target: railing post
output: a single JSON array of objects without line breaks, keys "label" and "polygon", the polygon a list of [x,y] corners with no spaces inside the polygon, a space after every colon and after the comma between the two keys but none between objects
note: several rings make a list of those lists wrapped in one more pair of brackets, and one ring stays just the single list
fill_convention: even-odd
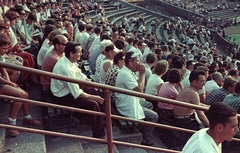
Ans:
[{"label": "railing post", "polygon": [[108,146],[108,153],[113,153],[113,142],[112,129],[112,125],[111,110],[111,102],[110,97],[109,90],[104,90],[105,99],[105,103],[106,117],[107,134]]}]

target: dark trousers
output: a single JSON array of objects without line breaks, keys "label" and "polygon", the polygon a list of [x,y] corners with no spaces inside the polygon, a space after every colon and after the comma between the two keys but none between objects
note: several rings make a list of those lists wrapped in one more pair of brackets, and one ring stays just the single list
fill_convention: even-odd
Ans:
[{"label": "dark trousers", "polygon": [[[59,97],[61,98],[55,97],[55,100],[56,98],[58,104],[67,106],[79,108],[83,109],[90,110],[98,112],[102,112],[101,111],[100,107],[97,101],[90,99],[80,98],[74,99],[71,94],[69,94],[63,97]],[[90,115],[89,119],[92,126],[92,136],[97,138],[101,137],[105,135],[103,122],[103,118],[100,116],[94,115]]]}]

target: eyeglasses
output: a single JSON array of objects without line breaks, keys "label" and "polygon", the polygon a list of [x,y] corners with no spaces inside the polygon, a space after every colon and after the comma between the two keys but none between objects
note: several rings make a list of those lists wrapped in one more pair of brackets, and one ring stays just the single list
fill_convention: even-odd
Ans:
[{"label": "eyeglasses", "polygon": [[62,43],[57,43],[62,45],[65,46],[67,45],[63,43]]}]

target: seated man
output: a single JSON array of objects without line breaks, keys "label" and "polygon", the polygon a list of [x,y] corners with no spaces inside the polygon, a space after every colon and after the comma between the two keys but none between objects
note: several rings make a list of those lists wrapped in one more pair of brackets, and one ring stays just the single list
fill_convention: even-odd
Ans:
[{"label": "seated man", "polygon": [[[197,70],[193,70],[190,74],[189,78],[190,84],[190,86],[182,90],[177,97],[176,101],[177,100],[189,103],[191,104],[200,105],[200,100],[197,91],[202,88],[206,80],[205,77],[205,72],[203,71]],[[184,128],[189,128],[193,130],[199,130],[199,125],[195,118],[194,111],[194,109],[180,106],[175,105],[174,108],[175,122],[176,126],[178,126]],[[198,116],[202,123],[206,126],[208,126],[208,120],[204,114],[204,112],[199,110],[196,110],[196,112]]]},{"label": "seated man", "polygon": [[[6,124],[16,125],[16,120],[19,110],[22,108],[24,116],[23,123],[23,124],[28,125],[40,126],[41,124],[41,122],[32,118],[30,114],[29,105],[28,103],[16,102],[15,100],[12,104],[11,110],[8,118],[5,119],[4,122]],[[28,97],[28,93],[23,90],[15,83],[11,81],[10,82],[9,76],[6,70],[6,69],[1,67],[0,74],[1,74],[0,81],[0,94],[1,94],[23,98],[27,99]],[[3,62],[4,62],[4,58],[2,55],[8,52],[10,42],[8,38],[5,34],[1,33],[0,34],[0,61]],[[11,135],[15,137],[20,135],[19,131],[17,130],[10,129],[8,130]]]},{"label": "seated man", "polygon": [[[55,97],[61,98],[61,101],[65,101],[66,102],[62,105],[72,106],[84,109],[92,110],[100,112],[100,105],[104,103],[104,99],[99,96],[86,93],[80,88],[78,84],[59,80],[53,79],[51,79],[51,85],[50,87],[52,92]],[[64,52],[65,52],[65,56],[58,60],[53,69],[53,73],[62,75],[78,79],[85,80],[87,79],[86,77],[80,70],[76,65],[76,62],[81,59],[80,58],[82,54],[82,49],[79,43],[69,41],[66,45]],[[93,118],[92,125],[92,136],[98,138],[104,138],[105,136],[104,127],[102,121],[102,117],[98,116],[94,116]]]},{"label": "seated man", "polygon": [[[140,92],[143,92],[145,80],[145,68],[144,64],[140,63],[140,60],[138,56],[132,52],[128,52],[125,57],[125,65],[119,72],[117,76],[116,83],[116,87],[124,88],[125,89],[132,90]],[[151,110],[153,107],[151,103],[149,102],[140,100],[140,98],[120,93],[116,93],[116,100],[115,104],[118,111],[123,116],[135,119],[139,119],[139,120],[143,119],[147,121],[153,122],[157,122],[158,121],[158,117],[157,113]],[[141,131],[143,136],[142,137],[142,143],[140,144],[147,145],[153,145],[153,143],[148,139],[154,129],[154,127],[150,125],[143,125]],[[137,79],[136,75],[133,73],[139,71],[139,78]]]},{"label": "seated man", "polygon": [[234,135],[239,131],[238,126],[238,120],[236,111],[233,108],[226,105],[222,103],[216,103],[210,107],[207,113],[207,115],[209,122],[209,128],[206,128],[196,132],[188,141],[184,147],[182,151],[182,153],[196,152],[207,153],[218,153],[222,152],[221,147],[221,143],[226,140],[226,141],[230,141],[232,140]]},{"label": "seated man", "polygon": [[226,96],[230,93],[232,94],[234,91],[235,83],[236,85],[237,81],[235,78],[231,77],[227,77],[224,81],[223,86],[222,88],[215,89],[213,90],[207,95],[204,103],[208,105],[211,105],[218,102],[222,102]]}]

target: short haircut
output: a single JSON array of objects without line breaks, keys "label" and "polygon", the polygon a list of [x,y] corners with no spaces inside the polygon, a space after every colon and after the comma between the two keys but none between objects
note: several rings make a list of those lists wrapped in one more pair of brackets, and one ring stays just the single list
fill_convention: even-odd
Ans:
[{"label": "short haircut", "polygon": [[137,59],[137,55],[136,57],[132,57],[132,55],[135,53],[131,51],[129,52],[127,52],[125,58],[124,62],[125,60],[125,65],[129,65],[130,62],[132,62]]},{"label": "short haircut", "polygon": [[229,87],[233,87],[238,81],[234,78],[230,76],[226,78],[225,78],[223,87],[226,91]]},{"label": "short haircut", "polygon": [[80,44],[80,43],[75,42],[71,41],[70,41],[68,42],[67,43],[64,51],[65,53],[65,55],[68,59],[70,56],[70,54],[71,52],[75,54],[76,52],[76,47],[81,45]]},{"label": "short haircut", "polygon": [[81,22],[78,26],[78,30],[81,32],[85,30],[86,28],[86,24],[82,23]]},{"label": "short haircut", "polygon": [[125,56],[124,52],[120,52],[116,54],[115,53],[113,61],[115,65],[116,64],[117,65],[119,61],[120,60],[124,60],[124,56]]},{"label": "short haircut", "polygon": [[120,39],[119,39],[114,42],[114,43],[117,49],[118,48],[120,50],[122,50],[124,47],[124,41]]},{"label": "short haircut", "polygon": [[153,53],[149,53],[146,57],[146,62],[151,64],[156,62],[156,55]]},{"label": "short haircut", "polygon": [[43,32],[45,37],[46,37],[50,34],[49,33],[56,29],[56,26],[51,24],[49,24],[45,26],[44,31],[45,32]]},{"label": "short haircut", "polygon": [[228,75],[233,76],[235,76],[238,72],[238,70],[234,69],[230,70],[228,73]]},{"label": "short haircut", "polygon": [[168,64],[167,60],[161,60],[157,62],[154,68],[154,73],[158,75],[164,74],[167,70],[168,66]]},{"label": "short haircut", "polygon": [[185,63],[184,62],[184,61],[180,56],[176,55],[174,57],[173,55],[172,62],[172,68],[182,69]]},{"label": "short haircut", "polygon": [[114,45],[112,44],[110,45],[105,47],[105,52],[113,51],[114,49]]},{"label": "short haircut", "polygon": [[10,40],[8,38],[5,33],[0,33],[0,48],[2,46],[9,45],[10,44]]},{"label": "short haircut", "polygon": [[181,75],[180,74],[178,69],[174,68],[172,69],[168,72],[167,78],[170,83],[180,83],[182,79]]},{"label": "short haircut", "polygon": [[238,113],[234,110],[235,109],[227,105],[222,102],[217,102],[219,103],[216,103],[210,106],[209,110],[207,111],[206,115],[209,121],[209,125],[211,129],[215,129],[213,128],[218,124],[226,125],[229,121],[229,118],[232,117],[236,116],[237,114]]},{"label": "short haircut", "polygon": [[189,80],[191,84],[194,80],[198,81],[200,75],[203,75],[204,77],[205,73],[203,70],[194,70],[190,73]]},{"label": "short haircut", "polygon": [[216,80],[222,77],[222,74],[219,72],[214,72],[212,75],[212,79],[215,80]]},{"label": "short haircut", "polygon": [[193,62],[193,60],[189,60],[186,62],[186,66],[188,69],[189,66],[194,65]]}]

